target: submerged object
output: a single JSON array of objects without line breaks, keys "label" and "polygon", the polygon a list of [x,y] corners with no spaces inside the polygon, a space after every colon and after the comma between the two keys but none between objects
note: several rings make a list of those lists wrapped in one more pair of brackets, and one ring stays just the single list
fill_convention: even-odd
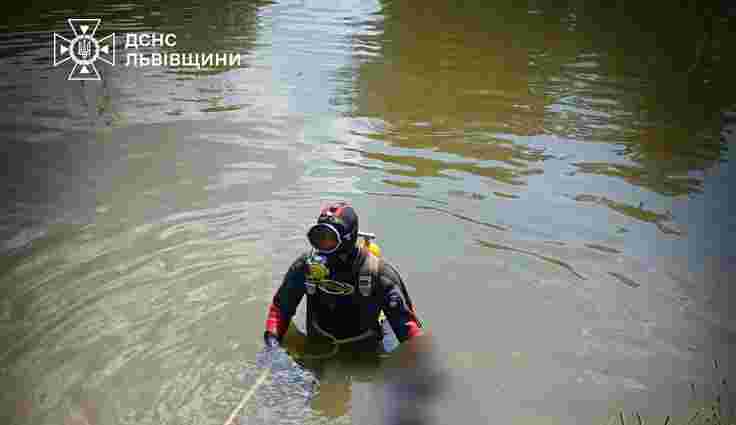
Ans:
[{"label": "submerged object", "polygon": [[387,364],[384,377],[383,412],[382,425],[420,425],[430,423],[430,418],[428,414],[430,405],[441,395],[445,386],[446,373],[440,369],[439,364],[433,353],[430,337],[426,334],[409,340],[396,351],[395,355]]}]

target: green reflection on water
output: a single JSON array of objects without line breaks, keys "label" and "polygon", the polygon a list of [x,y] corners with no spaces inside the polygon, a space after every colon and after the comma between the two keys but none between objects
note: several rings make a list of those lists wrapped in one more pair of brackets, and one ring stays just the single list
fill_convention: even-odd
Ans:
[{"label": "green reflection on water", "polygon": [[414,157],[415,156],[394,155],[372,152],[363,152],[364,157],[368,159],[377,160],[387,163],[410,167],[413,169],[397,168],[390,168],[383,170],[390,174],[408,177],[442,177],[451,179],[456,178],[442,172],[448,170],[460,171],[491,178],[501,182],[513,185],[524,185],[525,183],[520,177],[532,174],[542,173],[540,169],[528,169],[520,171],[504,167],[487,167],[464,163],[453,163],[434,159]]},{"label": "green reflection on water", "polygon": [[[620,153],[639,167],[612,165],[618,172],[608,172],[605,165],[584,167],[583,172],[602,173],[668,196],[701,192],[699,180],[686,176],[689,171],[706,169],[721,158],[725,148],[719,136],[723,125],[718,113],[734,103],[729,75],[736,69],[736,62],[726,46],[735,32],[727,22],[713,16],[713,5],[699,3],[686,7],[666,7],[673,19],[660,20],[662,5],[623,2],[612,8],[579,1],[564,4],[553,2],[533,7],[535,13],[507,2],[406,2],[382,1],[384,17],[379,35],[356,36],[359,41],[380,45],[380,57],[359,62],[352,95],[354,116],[381,118],[390,127],[371,136],[396,148],[429,150],[475,160],[493,160],[516,166],[550,159],[548,155],[495,141],[492,135],[505,132],[520,136],[551,134],[564,138],[624,146]],[[417,177],[437,176],[442,168],[460,169],[435,158],[434,162],[397,155],[370,153],[368,157],[413,166],[416,172],[388,171],[395,174]],[[462,166],[463,171],[519,185],[524,175],[476,166]]]},{"label": "green reflection on water", "polygon": [[663,174],[658,169],[651,169],[638,166],[631,166],[619,164],[600,163],[590,162],[582,162],[573,164],[583,173],[602,175],[620,178],[633,185],[646,187],[660,194],[671,196],[686,195],[690,193],[698,193],[702,192],[702,181],[696,178],[687,176],[674,176]]}]

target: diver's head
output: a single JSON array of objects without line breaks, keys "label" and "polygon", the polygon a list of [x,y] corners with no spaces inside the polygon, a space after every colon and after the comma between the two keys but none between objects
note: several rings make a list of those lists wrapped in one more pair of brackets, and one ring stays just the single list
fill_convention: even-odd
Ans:
[{"label": "diver's head", "polygon": [[344,260],[352,256],[357,248],[358,228],[358,217],[356,212],[350,205],[345,202],[337,202],[326,205],[322,208],[316,224],[310,228],[307,234],[308,239],[318,254],[329,257],[340,257]]}]

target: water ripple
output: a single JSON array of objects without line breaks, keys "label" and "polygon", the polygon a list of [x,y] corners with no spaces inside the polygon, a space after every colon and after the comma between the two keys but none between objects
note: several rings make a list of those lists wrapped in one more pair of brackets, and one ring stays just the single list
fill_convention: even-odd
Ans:
[{"label": "water ripple", "polygon": [[567,270],[580,280],[586,280],[587,278],[578,272],[569,264],[561,260],[529,251],[485,241],[479,240],[475,241],[482,246],[493,249],[517,252],[532,256],[563,268]]}]

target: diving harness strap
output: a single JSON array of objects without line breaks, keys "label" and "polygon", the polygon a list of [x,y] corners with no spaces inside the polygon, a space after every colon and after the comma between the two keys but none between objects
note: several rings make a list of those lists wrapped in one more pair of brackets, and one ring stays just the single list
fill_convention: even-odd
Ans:
[{"label": "diving harness strap", "polygon": [[[330,358],[338,353],[340,345],[361,341],[377,335],[377,332],[373,329],[369,329],[356,336],[341,339],[336,337],[332,334],[321,327],[315,318],[311,323],[314,329],[321,335],[329,339],[333,346],[332,350],[329,353],[317,355],[303,354],[303,357],[309,359],[323,359]],[[359,270],[358,288],[362,296],[370,296],[372,292],[374,278],[379,274],[381,259],[366,250],[365,264]]]}]

